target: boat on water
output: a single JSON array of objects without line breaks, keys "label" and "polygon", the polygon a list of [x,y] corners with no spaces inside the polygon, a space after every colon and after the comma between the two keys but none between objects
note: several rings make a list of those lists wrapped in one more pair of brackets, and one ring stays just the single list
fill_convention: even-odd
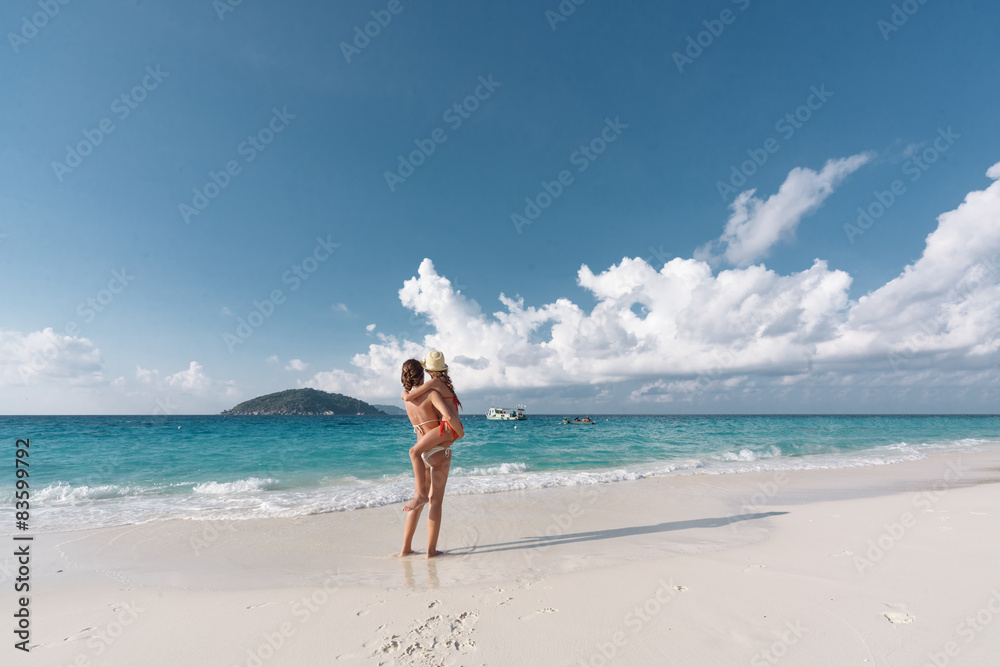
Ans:
[{"label": "boat on water", "polygon": [[490,420],[525,420],[526,416],[524,412],[527,406],[521,405],[517,405],[513,410],[509,410],[502,408],[491,407],[486,414],[486,418]]},{"label": "boat on water", "polygon": [[577,418],[571,420],[566,418],[562,419],[564,424],[576,424],[593,425],[597,423],[588,416],[583,419]]}]

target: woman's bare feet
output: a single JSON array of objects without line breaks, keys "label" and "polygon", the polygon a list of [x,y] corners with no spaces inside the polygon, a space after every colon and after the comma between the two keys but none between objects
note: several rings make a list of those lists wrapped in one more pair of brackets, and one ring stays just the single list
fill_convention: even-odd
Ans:
[{"label": "woman's bare feet", "polygon": [[420,553],[419,551],[416,551],[412,549],[407,549],[409,550],[403,550],[396,556],[399,557],[406,557],[412,555],[416,555]]},{"label": "woman's bare feet", "polygon": [[403,511],[407,512],[412,511],[422,506],[428,502],[429,498],[425,495],[421,496],[417,496],[403,507]]},{"label": "woman's bare feet", "polygon": [[438,550],[428,551],[427,556],[426,554],[426,559],[430,559],[435,557],[448,555],[448,551]]}]

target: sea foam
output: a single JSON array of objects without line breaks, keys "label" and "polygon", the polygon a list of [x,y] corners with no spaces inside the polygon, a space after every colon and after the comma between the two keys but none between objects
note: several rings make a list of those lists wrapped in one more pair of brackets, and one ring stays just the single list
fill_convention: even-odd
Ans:
[{"label": "sea foam", "polygon": [[[220,476],[210,480],[163,483],[75,484],[55,481],[32,492],[32,528],[40,533],[139,523],[169,519],[204,520],[240,520],[268,517],[292,517],[318,513],[358,510],[402,502],[412,495],[412,474],[394,473],[374,478],[339,475],[316,477],[310,481],[278,480],[270,476],[243,476],[228,480]],[[511,460],[485,466],[452,466],[448,487],[448,495],[484,494],[568,486],[603,484],[674,475],[735,474],[757,471],[842,468],[882,465],[921,459],[933,453],[975,451],[1000,446],[998,439],[966,438],[946,442],[913,444],[903,441],[858,450],[787,456],[778,446],[734,448],[725,452],[587,469],[545,469],[526,461]],[[0,493],[0,502],[9,503],[13,498],[13,490]]]}]

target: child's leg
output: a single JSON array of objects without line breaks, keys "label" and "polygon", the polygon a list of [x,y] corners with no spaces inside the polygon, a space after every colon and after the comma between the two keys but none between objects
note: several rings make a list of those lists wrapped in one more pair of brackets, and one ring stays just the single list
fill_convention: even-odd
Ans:
[{"label": "child's leg", "polygon": [[461,421],[451,405],[436,391],[432,391],[427,395],[433,406],[441,415],[441,419],[450,425],[455,434],[454,440],[461,439],[464,435],[464,429]]},{"label": "child's leg", "polygon": [[452,440],[449,434],[440,434],[438,429],[432,429],[419,438],[418,443],[410,449],[411,462],[414,470],[415,484],[415,491],[413,500],[406,504],[402,510],[408,512],[421,506],[429,500],[425,489],[428,479],[424,462],[420,455],[436,446],[449,446]]}]

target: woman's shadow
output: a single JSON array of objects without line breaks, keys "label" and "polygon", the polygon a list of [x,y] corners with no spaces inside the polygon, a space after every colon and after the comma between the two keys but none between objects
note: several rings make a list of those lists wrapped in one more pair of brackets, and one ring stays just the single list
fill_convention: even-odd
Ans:
[{"label": "woman's shadow", "polygon": [[467,554],[474,552],[478,554],[526,549],[641,535],[698,528],[715,528],[741,522],[788,514],[784,511],[769,512],[737,515],[732,516],[667,522],[658,524],[611,529],[595,531],[526,537],[516,541],[482,545],[474,544],[465,549],[456,550],[456,553]]}]

